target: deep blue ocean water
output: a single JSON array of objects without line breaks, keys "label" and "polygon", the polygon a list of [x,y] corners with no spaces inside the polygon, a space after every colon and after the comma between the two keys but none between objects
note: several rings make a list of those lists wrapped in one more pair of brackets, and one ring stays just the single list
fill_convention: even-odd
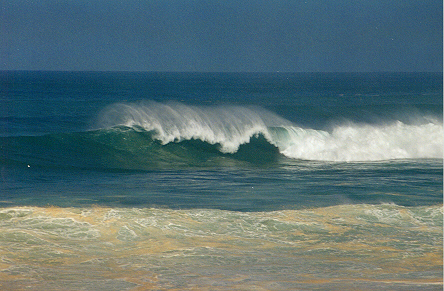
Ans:
[{"label": "deep blue ocean water", "polygon": [[306,290],[319,289],[442,290],[443,73],[141,73],[119,72],[0,72],[0,161],[1,173],[0,196],[0,283],[3,289],[82,289],[109,290],[136,289],[227,290]]}]

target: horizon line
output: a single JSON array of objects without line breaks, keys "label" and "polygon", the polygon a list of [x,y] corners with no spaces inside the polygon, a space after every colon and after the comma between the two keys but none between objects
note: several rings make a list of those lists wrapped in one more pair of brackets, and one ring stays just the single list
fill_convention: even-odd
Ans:
[{"label": "horizon line", "polygon": [[443,73],[443,71],[376,71],[190,71],[168,70],[163,71],[157,70],[145,70],[147,71],[141,70],[63,70],[41,69],[32,69],[28,70],[24,69],[0,69],[0,72],[59,72],[74,73],[78,72],[93,73],[172,73],[209,74],[264,74],[296,74],[303,73],[301,74],[334,73],[350,73],[354,74],[361,73],[365,74],[372,73]]}]

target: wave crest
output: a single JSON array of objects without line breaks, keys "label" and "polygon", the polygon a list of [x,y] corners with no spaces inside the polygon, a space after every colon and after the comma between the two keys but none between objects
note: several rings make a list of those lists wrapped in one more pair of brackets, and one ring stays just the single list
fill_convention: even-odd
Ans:
[{"label": "wave crest", "polygon": [[236,153],[241,145],[249,143],[252,137],[262,136],[271,144],[277,147],[280,153],[292,159],[335,161],[371,161],[396,159],[443,158],[443,127],[441,121],[432,120],[428,123],[408,124],[398,121],[381,125],[348,123],[335,126],[329,131],[316,129],[302,128],[283,118],[262,108],[239,106],[221,106],[217,107],[195,106],[190,106],[179,103],[173,103],[165,104],[153,102],[142,102],[137,104],[113,104],[102,111],[99,116],[98,127],[105,128],[124,126],[153,132],[153,137],[163,144],[188,140],[199,140],[214,145],[218,145],[221,153]]}]

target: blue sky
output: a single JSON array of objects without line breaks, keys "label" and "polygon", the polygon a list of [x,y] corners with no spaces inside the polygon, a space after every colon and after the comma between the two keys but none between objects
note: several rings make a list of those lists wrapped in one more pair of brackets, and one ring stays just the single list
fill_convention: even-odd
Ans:
[{"label": "blue sky", "polygon": [[214,72],[324,72],[397,71],[442,71],[443,63],[443,4],[441,0],[405,0],[401,1],[377,0],[242,0],[205,1],[197,0],[128,0],[124,1],[108,0],[44,0],[36,1],[14,0],[0,0],[0,70],[79,70],[108,71],[181,71]]}]

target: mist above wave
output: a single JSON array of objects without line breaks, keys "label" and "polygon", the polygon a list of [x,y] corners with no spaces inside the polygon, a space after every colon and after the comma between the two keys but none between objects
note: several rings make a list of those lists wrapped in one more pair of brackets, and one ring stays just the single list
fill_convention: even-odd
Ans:
[{"label": "mist above wave", "polygon": [[430,119],[429,122],[421,122],[417,124],[407,124],[397,120],[382,124],[360,124],[351,122],[335,125],[329,130],[310,129],[301,127],[269,111],[258,107],[236,106],[191,106],[179,103],[170,103],[166,104],[149,101],[125,104],[121,103],[110,105],[99,114],[97,126],[101,128],[109,128],[119,126],[126,126],[134,129],[153,132],[153,137],[163,144],[188,140],[200,140],[207,143],[219,145],[219,150],[223,153],[236,153],[241,145],[249,143],[252,137],[263,135],[267,141],[278,148],[281,154],[293,159],[336,161],[371,161],[397,159],[426,158],[443,158],[443,130],[442,121]]}]

